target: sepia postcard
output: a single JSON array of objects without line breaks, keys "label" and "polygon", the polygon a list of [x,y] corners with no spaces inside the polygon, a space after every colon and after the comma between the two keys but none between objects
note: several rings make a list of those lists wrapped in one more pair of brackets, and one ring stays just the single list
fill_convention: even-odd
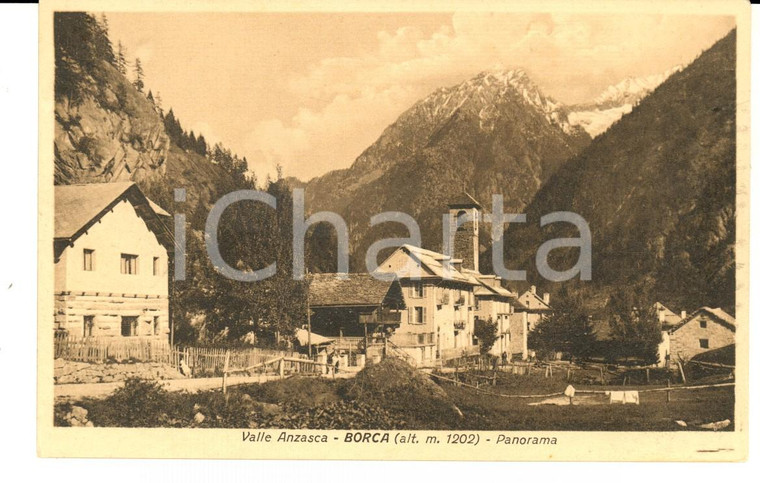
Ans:
[{"label": "sepia postcard", "polygon": [[743,461],[748,452],[749,196],[749,3],[742,1],[649,1],[243,2],[48,1],[40,4],[40,89],[38,369],[38,455],[45,457],[559,461]]}]

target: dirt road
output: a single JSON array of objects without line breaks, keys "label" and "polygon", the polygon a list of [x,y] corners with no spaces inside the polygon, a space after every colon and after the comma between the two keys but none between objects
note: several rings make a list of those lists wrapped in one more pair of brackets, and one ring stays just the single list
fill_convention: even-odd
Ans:
[{"label": "dirt road", "polygon": [[[109,383],[72,384],[55,384],[54,391],[56,402],[66,402],[79,400],[83,398],[103,398],[109,395],[118,388],[123,386],[123,382],[111,382]],[[205,390],[220,389],[222,385],[222,377],[214,377],[212,378],[196,378],[163,380],[158,382],[168,391],[186,391],[192,393]],[[279,375],[259,375],[253,376],[229,377],[227,382],[228,386],[244,384],[261,383],[278,379]],[[355,376],[355,372],[340,372],[336,375],[326,375],[321,377],[334,378],[350,378]]]}]

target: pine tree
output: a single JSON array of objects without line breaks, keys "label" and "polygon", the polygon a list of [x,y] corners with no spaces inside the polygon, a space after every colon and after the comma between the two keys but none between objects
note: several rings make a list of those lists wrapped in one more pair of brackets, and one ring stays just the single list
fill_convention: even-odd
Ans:
[{"label": "pine tree", "polygon": [[115,65],[115,57],[109,40],[102,27],[94,16],[81,12],[56,12],[54,16],[55,74],[55,94],[57,99],[65,96],[75,103],[81,100],[84,93],[95,93],[97,90],[88,77],[99,78],[103,60]]},{"label": "pine tree", "polygon": [[203,156],[206,156],[207,152],[207,144],[203,135],[201,134],[200,133],[197,139],[197,153]]},{"label": "pine tree", "polygon": [[106,15],[104,12],[100,14],[100,19],[99,23],[102,30],[106,35],[108,35],[109,27],[108,20]]},{"label": "pine tree", "polygon": [[127,75],[127,66],[128,68],[125,49],[121,41],[119,41],[117,45],[116,64],[117,69],[123,74],[121,75]]},{"label": "pine tree", "polygon": [[96,22],[100,34],[97,37],[99,45],[98,48],[100,52],[104,57],[105,60],[115,66],[116,64],[116,58],[113,53],[112,45],[109,36],[109,27],[107,18],[105,13],[101,13],[100,20]]},{"label": "pine tree", "polygon": [[142,92],[144,87],[144,72],[139,57],[135,59],[135,68],[134,66],[135,78],[134,85],[136,89],[140,92]]},{"label": "pine tree", "polygon": [[146,97],[148,97],[146,98],[152,102],[154,102],[154,98],[150,89],[149,91]]}]

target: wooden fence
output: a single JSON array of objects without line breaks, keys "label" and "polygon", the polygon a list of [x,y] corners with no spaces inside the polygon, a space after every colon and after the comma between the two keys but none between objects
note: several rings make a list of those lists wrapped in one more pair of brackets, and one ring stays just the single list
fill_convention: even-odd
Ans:
[{"label": "wooden fence", "polygon": [[168,364],[179,369],[181,364],[187,367],[193,376],[223,376],[225,363],[230,367],[250,367],[275,358],[300,358],[297,353],[256,348],[239,348],[233,349],[172,346],[165,339],[151,338],[77,338],[69,336],[56,336],[54,347],[55,357],[73,361],[93,363],[120,362],[155,362]]},{"label": "wooden fence", "polygon": [[[197,377],[208,376],[223,376],[225,367],[241,368],[254,367],[276,358],[289,357],[296,358],[300,356],[296,353],[255,348],[228,349],[222,348],[175,347],[176,356],[188,366],[193,376]],[[226,359],[229,353],[229,360]]]},{"label": "wooden fence", "polygon": [[173,359],[172,354],[173,350],[166,339],[152,338],[78,338],[66,335],[55,336],[54,351],[54,357],[75,361],[95,363],[137,361],[145,362],[149,361],[156,362],[171,363]]}]

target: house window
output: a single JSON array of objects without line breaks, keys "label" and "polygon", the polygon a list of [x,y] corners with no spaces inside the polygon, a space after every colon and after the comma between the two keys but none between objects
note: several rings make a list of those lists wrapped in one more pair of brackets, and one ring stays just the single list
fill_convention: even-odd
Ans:
[{"label": "house window", "polygon": [[709,340],[707,339],[699,339],[699,342],[700,348],[704,349],[708,349],[709,347]]},{"label": "house window", "polygon": [[158,335],[159,333],[160,326],[159,322],[159,318],[158,316],[154,316],[153,319],[153,335]]},{"label": "house window", "polygon": [[411,286],[411,297],[416,298],[422,298],[424,295],[424,288],[422,282],[414,282]]},{"label": "house window", "polygon": [[411,323],[414,324],[424,324],[425,320],[424,319],[425,312],[424,314],[424,307],[414,307],[411,313],[412,319]]},{"label": "house window", "polygon": [[134,316],[122,316],[121,323],[121,335],[126,337],[135,336],[137,335],[138,317]]},{"label": "house window", "polygon": [[121,254],[121,273],[133,275],[137,274],[138,262],[138,256],[129,254]]},{"label": "house window", "polygon": [[83,249],[83,271],[94,271],[94,249]]},{"label": "house window", "polygon": [[156,276],[160,274],[160,261],[159,257],[153,257],[153,275]]},{"label": "house window", "polygon": [[707,327],[707,321],[703,320],[700,320],[700,328],[706,329]]},{"label": "house window", "polygon": [[93,334],[94,320],[94,316],[90,315],[86,315],[83,319],[83,337],[91,337]]}]

